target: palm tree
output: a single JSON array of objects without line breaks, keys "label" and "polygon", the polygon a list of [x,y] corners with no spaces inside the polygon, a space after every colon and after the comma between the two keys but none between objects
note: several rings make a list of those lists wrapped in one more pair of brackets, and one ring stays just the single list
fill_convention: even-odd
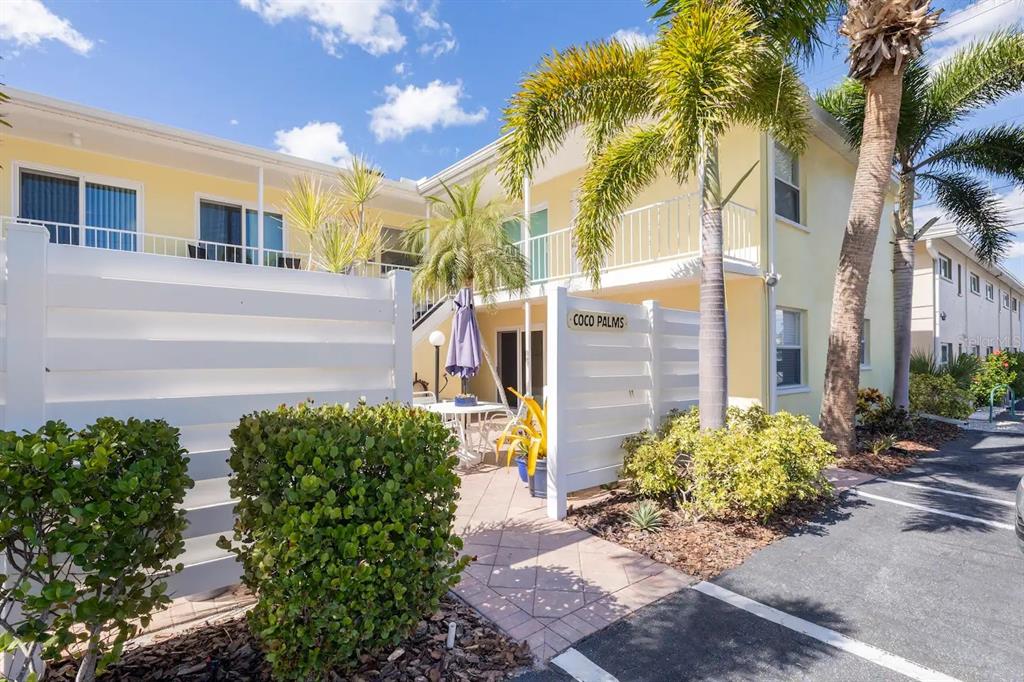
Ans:
[{"label": "palm tree", "polygon": [[[914,201],[922,187],[934,196],[936,204],[973,245],[980,261],[991,264],[1004,256],[1012,237],[1003,209],[996,194],[972,173],[1002,179],[1024,188],[1024,126],[997,125],[966,131],[956,129],[968,116],[1024,89],[1024,36],[1019,32],[1004,32],[966,47],[931,70],[920,58],[910,61],[906,67],[893,162],[899,181],[898,201],[894,211],[893,276],[895,361],[893,399],[895,405],[908,409],[911,354],[911,320],[915,245],[939,218],[933,218],[919,227],[914,223]],[[848,79],[817,97],[819,103],[843,124],[849,143],[856,148],[861,142],[866,101],[863,83]]]},{"label": "palm tree", "polygon": [[696,175],[701,199],[701,234],[699,396],[701,428],[722,427],[728,398],[723,253],[722,208],[754,167],[737,179],[731,190],[724,189],[718,162],[718,140],[733,125],[751,125],[768,131],[781,143],[798,152],[803,147],[807,128],[807,102],[791,59],[795,47],[809,51],[830,5],[828,1],[708,0],[664,0],[655,16],[665,20],[656,41],[648,47],[627,47],[613,41],[588,44],[546,57],[536,71],[526,76],[505,112],[507,135],[501,143],[499,170],[508,193],[520,196],[524,179],[579,126],[589,137],[589,164],[583,176],[574,233],[578,259],[595,286],[599,285],[602,260],[612,246],[615,218],[641,190],[665,172],[681,184]]},{"label": "palm tree", "polygon": [[285,198],[285,219],[290,226],[306,235],[308,247],[307,262],[307,269],[313,269],[313,255],[318,232],[327,224],[337,218],[340,208],[337,196],[334,192],[324,186],[320,178],[316,176],[300,176],[294,180],[292,186]]},{"label": "palm tree", "polygon": [[840,454],[851,454],[856,448],[854,422],[859,375],[859,351],[871,264],[890,178],[901,106],[903,67],[921,54],[921,42],[937,23],[939,12],[930,11],[930,0],[850,0],[839,31],[849,40],[850,76],[863,84],[865,104],[859,156],[848,219],[841,248],[834,286],[824,390],[820,420],[825,437],[836,445]]},{"label": "palm tree", "polygon": [[[415,298],[424,298],[438,292],[453,296],[463,287],[469,287],[488,301],[499,291],[505,290],[521,295],[527,287],[526,259],[504,228],[512,209],[507,202],[496,200],[481,202],[482,175],[476,175],[465,184],[449,186],[442,183],[444,197],[427,196],[431,217],[415,221],[405,233],[407,248],[421,254],[421,261],[413,275],[413,293]],[[481,343],[484,358],[503,402],[507,400],[486,343]]]}]

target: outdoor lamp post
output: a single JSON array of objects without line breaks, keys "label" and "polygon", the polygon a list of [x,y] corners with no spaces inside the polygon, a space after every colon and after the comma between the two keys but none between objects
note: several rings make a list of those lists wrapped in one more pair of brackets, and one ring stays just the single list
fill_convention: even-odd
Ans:
[{"label": "outdoor lamp post", "polygon": [[429,343],[435,348],[435,395],[439,403],[441,399],[440,392],[440,366],[439,362],[440,348],[445,342],[446,338],[443,332],[436,330],[428,336]]}]

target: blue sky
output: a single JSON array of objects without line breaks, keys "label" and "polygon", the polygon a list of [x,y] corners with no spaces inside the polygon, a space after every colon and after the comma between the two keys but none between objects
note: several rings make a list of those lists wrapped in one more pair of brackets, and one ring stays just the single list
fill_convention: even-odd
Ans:
[{"label": "blue sky", "polygon": [[[643,0],[239,0],[118,2],[99,0],[2,0],[0,12],[0,82],[121,113],[329,162],[343,163],[352,154],[365,154],[391,177],[418,178],[429,175],[493,140],[500,133],[502,108],[522,75],[553,49],[609,37],[640,41],[655,31]],[[928,48],[934,59],[975,38],[1024,18],[1024,0],[936,0],[946,22]],[[809,67],[804,79],[813,90],[821,89],[844,75],[844,46],[837,41]],[[1019,119],[1024,97],[1017,97],[977,116],[976,124]],[[1024,222],[1024,195],[1005,187],[1009,206]],[[1007,260],[1016,272],[1024,272],[1024,242]]]}]

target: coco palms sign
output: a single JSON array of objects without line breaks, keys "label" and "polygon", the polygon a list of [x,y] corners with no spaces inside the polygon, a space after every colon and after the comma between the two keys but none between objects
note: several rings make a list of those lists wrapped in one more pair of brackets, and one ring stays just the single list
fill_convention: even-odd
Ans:
[{"label": "coco palms sign", "polygon": [[567,318],[567,325],[570,330],[579,331],[618,332],[627,331],[627,319],[624,315],[582,310],[569,310]]}]

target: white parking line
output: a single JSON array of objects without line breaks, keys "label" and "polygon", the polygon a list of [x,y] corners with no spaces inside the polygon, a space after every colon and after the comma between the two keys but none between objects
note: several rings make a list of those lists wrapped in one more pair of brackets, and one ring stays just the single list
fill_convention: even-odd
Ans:
[{"label": "white parking line", "polygon": [[848,637],[837,632],[789,614],[726,589],[708,582],[701,582],[692,586],[693,589],[764,619],[805,635],[913,679],[923,682],[959,682],[954,678],[868,644]]},{"label": "white parking line", "polygon": [[930,492],[936,492],[961,497],[974,499],[1012,507],[1016,506],[1013,501],[994,498],[933,487],[910,482],[899,481],[883,478],[879,478],[878,480],[897,485],[919,489]]},{"label": "white parking line", "polygon": [[572,647],[550,660],[554,664],[580,682],[619,682],[617,678],[598,666],[577,650]]},{"label": "white parking line", "polygon": [[855,495],[869,499],[887,502],[928,513],[940,515],[975,523],[979,523],[1003,529],[1013,530],[1014,526],[1009,523],[1004,523],[980,518],[937,509],[925,506],[881,496],[865,492],[859,489],[850,489],[849,492]]}]

